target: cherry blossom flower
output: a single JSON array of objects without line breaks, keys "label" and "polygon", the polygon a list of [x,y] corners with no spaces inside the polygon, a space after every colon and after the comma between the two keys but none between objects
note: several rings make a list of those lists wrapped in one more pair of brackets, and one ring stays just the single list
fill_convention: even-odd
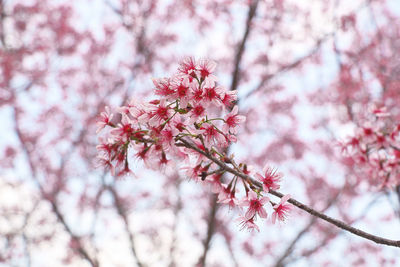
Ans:
[{"label": "cherry blossom flower", "polygon": [[197,164],[197,165],[193,167],[191,166],[182,167],[181,169],[184,170],[186,170],[185,174],[187,175],[185,176],[196,181],[199,181],[201,176],[201,173],[206,170],[202,167],[202,165],[201,164]]},{"label": "cherry blossom flower", "polygon": [[174,95],[174,99],[179,99],[180,103],[180,106],[185,109],[189,100],[190,95],[189,83],[188,79],[178,79],[180,80],[176,80],[172,85],[174,92],[173,97]]},{"label": "cherry blossom flower", "polygon": [[203,126],[202,125],[201,129],[203,132],[204,137],[205,135],[205,140],[207,144],[212,144],[224,147],[228,146],[227,145],[227,141],[224,135],[219,131],[216,128],[213,124],[208,124],[208,123]]},{"label": "cherry blossom flower", "polygon": [[146,113],[147,116],[143,117],[142,116],[142,121],[145,119],[149,119],[148,122],[150,126],[154,126],[159,125],[168,119],[172,114],[172,110],[166,105],[166,100],[162,99],[159,104],[153,107],[152,108],[151,113]]},{"label": "cherry blossom flower", "polygon": [[391,115],[389,114],[391,113],[387,112],[387,108],[383,106],[384,107],[376,107],[372,109],[372,112],[375,116],[380,117],[387,117]]},{"label": "cherry blossom flower", "polygon": [[232,208],[236,206],[239,202],[237,198],[235,197],[236,191],[235,189],[231,188],[231,186],[227,185],[229,186],[221,186],[220,189],[218,196],[218,203],[228,204],[230,208]]},{"label": "cherry blossom flower", "polygon": [[208,87],[204,88],[204,99],[206,104],[208,105],[213,104],[219,106],[222,104],[221,97],[224,93],[224,88],[223,88],[219,86],[216,86],[212,87]]},{"label": "cherry blossom flower", "polygon": [[213,193],[219,193],[223,187],[221,183],[222,174],[220,173],[216,173],[218,174],[212,174],[214,175],[207,176],[205,180],[211,185],[211,189]]},{"label": "cherry blossom flower", "polygon": [[399,130],[398,125],[395,125],[384,107],[378,108],[374,107],[369,114],[365,115],[366,117],[360,127],[356,128],[354,136],[350,137],[348,141],[343,144],[342,151],[350,164],[351,168],[354,169],[351,162],[355,163],[355,168],[358,179],[363,179],[368,176],[370,184],[381,189],[385,187],[394,187],[400,184],[394,177],[398,171],[398,166],[393,160],[400,149],[396,136],[398,136]]},{"label": "cherry blossom flower", "polygon": [[199,64],[198,69],[200,73],[201,80],[205,80],[207,77],[207,85],[205,86],[214,86],[215,82],[217,81],[217,77],[212,74],[214,71],[216,67],[216,63],[213,61],[207,59],[203,59],[199,61]]},{"label": "cherry blossom flower", "polygon": [[256,173],[256,178],[260,180],[262,182],[263,186],[263,190],[267,192],[272,189],[275,190],[280,188],[280,185],[278,184],[283,176],[282,173],[278,172],[274,169],[270,167],[267,164],[263,169],[264,175],[259,175],[261,174]]},{"label": "cherry blossom flower", "polygon": [[237,98],[237,94],[236,90],[232,91],[228,91],[224,92],[224,95],[221,101],[224,105],[225,107],[230,108],[236,102]]},{"label": "cherry blossom flower", "polygon": [[119,124],[117,124],[119,125],[115,128],[111,130],[111,134],[115,135],[120,137],[120,139],[122,142],[126,142],[130,138],[134,131],[131,124],[124,122]]},{"label": "cherry blossom flower", "polygon": [[191,91],[191,98],[193,101],[195,103],[200,105],[202,101],[204,98],[204,92],[203,88],[198,85],[198,84],[193,83],[190,85]]},{"label": "cherry blossom flower", "polygon": [[250,218],[251,219],[246,219],[246,217],[242,216],[241,216],[236,220],[240,222],[240,224],[241,230],[246,229],[250,231],[251,231],[255,230],[259,232],[260,231],[259,227],[255,224],[254,219],[254,217]]},{"label": "cherry blossom flower", "polygon": [[197,64],[194,58],[192,57],[185,57],[181,63],[180,62],[180,66],[178,70],[183,74],[189,75],[193,77],[196,77]]},{"label": "cherry blossom flower", "polygon": [[269,202],[269,198],[267,197],[260,197],[253,191],[249,191],[247,197],[243,200],[242,201],[241,206],[248,206],[248,210],[245,214],[245,219],[248,220],[252,218],[256,215],[258,214],[261,218],[265,218],[267,217],[267,213],[264,208],[263,205]]},{"label": "cherry blossom flower", "polygon": [[160,132],[160,139],[159,141],[162,146],[163,147],[167,149],[171,148],[173,146],[174,140],[174,135],[175,137],[178,131],[176,128],[172,127],[169,127],[164,129]]},{"label": "cherry blossom flower", "polygon": [[[164,169],[171,165],[178,158],[187,165],[182,168],[188,178],[197,182],[210,185],[212,192],[218,194],[218,202],[232,207],[248,207],[241,219],[242,228],[259,231],[258,227],[254,222],[257,216],[267,218],[266,206],[270,207],[269,198],[253,191],[263,189],[267,194],[269,190],[279,188],[278,182],[283,175],[275,170],[266,166],[263,171],[264,175],[256,174],[257,178],[262,182],[263,188],[254,189],[250,183],[241,179],[245,192],[241,192],[236,187],[241,178],[234,176],[229,184],[222,184],[222,174],[227,172],[208,157],[215,157],[248,175],[255,175],[245,164],[234,165],[233,157],[227,157],[226,147],[236,141],[237,127],[245,121],[245,117],[238,114],[238,106],[232,106],[236,99],[236,91],[229,91],[217,84],[217,78],[212,74],[217,64],[208,60],[202,60],[197,64],[194,58],[188,57],[179,66],[178,73],[169,78],[153,79],[154,91],[157,98],[148,102],[134,99],[124,106],[118,107],[117,111],[122,115],[119,123],[115,125],[110,122],[113,115],[108,108],[102,113],[99,125],[101,130],[106,129],[105,138],[100,139],[100,144],[97,148],[99,161],[102,166],[110,169],[112,174],[118,178],[127,175],[134,175],[129,167],[128,154],[132,154],[137,159],[144,162],[146,167],[157,170]],[[274,217],[283,218],[286,211],[286,206],[283,201],[280,206],[276,206]],[[236,196],[241,193],[245,193],[246,197],[241,200]],[[186,146],[189,142],[193,147]],[[133,153],[127,152],[134,149]],[[226,111],[232,108],[229,113]]]},{"label": "cherry blossom flower", "polygon": [[224,119],[225,123],[223,127],[223,131],[225,132],[229,132],[230,131],[235,134],[237,133],[237,126],[246,120],[246,119],[244,116],[238,115],[238,106],[234,106],[234,107],[231,112],[226,115],[225,115]]},{"label": "cherry blossom flower", "polygon": [[274,223],[275,225],[276,219],[277,219],[281,221],[284,221],[288,215],[289,212],[291,208],[290,204],[286,204],[287,200],[291,197],[290,195],[286,195],[281,198],[280,203],[273,206],[274,211],[272,215],[272,223]]},{"label": "cherry blossom flower", "polygon": [[110,109],[107,105],[105,108],[105,111],[100,114],[100,118],[96,123],[98,127],[96,131],[96,133],[98,133],[108,125],[111,125],[111,121],[113,117],[113,115],[110,111]]},{"label": "cherry blossom flower", "polygon": [[204,117],[206,110],[204,107],[205,106],[199,105],[195,105],[191,110],[191,116],[194,120],[193,121],[197,120],[200,117]]},{"label": "cherry blossom flower", "polygon": [[171,96],[174,92],[175,91],[171,88],[170,79],[166,78],[160,78],[158,79],[154,78],[152,79],[154,86],[155,84],[156,89],[154,93],[157,95],[164,96]]},{"label": "cherry blossom flower", "polygon": [[128,176],[132,176],[136,177],[132,171],[129,167],[128,161],[125,161],[124,168],[119,171],[115,176],[118,178],[120,178]]}]

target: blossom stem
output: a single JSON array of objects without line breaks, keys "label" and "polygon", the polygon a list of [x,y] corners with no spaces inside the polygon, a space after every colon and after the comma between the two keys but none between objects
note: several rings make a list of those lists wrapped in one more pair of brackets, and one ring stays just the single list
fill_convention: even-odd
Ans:
[{"label": "blossom stem", "polygon": [[175,111],[175,113],[161,124],[161,129],[163,129],[168,122],[179,112]]}]

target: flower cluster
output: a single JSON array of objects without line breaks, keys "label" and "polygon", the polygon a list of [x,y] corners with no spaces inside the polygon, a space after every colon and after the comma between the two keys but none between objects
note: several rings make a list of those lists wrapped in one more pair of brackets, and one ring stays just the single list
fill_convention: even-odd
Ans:
[{"label": "flower cluster", "polygon": [[[213,192],[217,194],[219,202],[248,209],[242,219],[242,224],[250,229],[258,229],[254,222],[257,216],[264,218],[268,217],[265,208],[268,204],[273,211],[273,218],[284,219],[289,207],[285,202],[288,198],[275,206],[264,194],[279,188],[279,182],[282,175],[272,168],[266,167],[263,174],[256,174],[258,183],[263,185],[257,187],[251,180],[240,178],[237,174],[229,173],[234,177],[230,178],[226,166],[230,166],[235,172],[247,175],[252,174],[247,168],[246,164],[236,164],[232,156],[227,156],[227,149],[230,144],[236,141],[236,134],[239,125],[245,121],[245,117],[238,114],[238,108],[235,104],[236,100],[236,92],[227,90],[217,84],[217,78],[213,74],[216,64],[212,61],[206,59],[198,61],[190,57],[181,61],[177,74],[167,78],[153,79],[154,93],[158,98],[147,102],[132,100],[127,105],[117,108],[118,117],[107,107],[105,112],[101,113],[98,123],[98,132],[107,129],[98,146],[100,164],[109,168],[114,176],[120,176],[132,173],[129,166],[128,150],[133,152],[135,157],[143,161],[148,168],[160,169],[176,158],[182,159],[188,166],[183,167],[186,176],[196,181],[211,185]],[[237,185],[238,180],[242,180],[245,195],[239,199],[237,195],[238,190]],[[120,118],[118,122],[115,118]]]},{"label": "flower cluster", "polygon": [[348,138],[348,140],[342,143],[342,150],[346,157],[347,163],[353,167],[355,165],[360,177],[367,177],[370,184],[384,188],[400,185],[400,124],[395,124],[390,115],[385,108],[374,108],[367,119],[361,126],[357,128],[354,136]]}]

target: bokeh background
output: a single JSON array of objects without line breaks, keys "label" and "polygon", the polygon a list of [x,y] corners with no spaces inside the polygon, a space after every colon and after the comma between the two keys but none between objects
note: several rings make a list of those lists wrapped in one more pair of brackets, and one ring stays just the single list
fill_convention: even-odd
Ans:
[{"label": "bokeh background", "polygon": [[399,249],[378,245],[342,231],[295,209],[285,223],[276,226],[267,221],[259,221],[260,233],[241,230],[236,220],[239,212],[220,205],[208,185],[189,181],[178,160],[161,171],[148,170],[139,160],[132,159],[134,176],[117,179],[97,165],[96,119],[107,105],[114,109],[132,99],[153,99],[151,77],[171,76],[184,56],[211,59],[218,63],[216,73],[222,86],[238,92],[239,112],[248,118],[238,134],[238,142],[230,148],[238,162],[245,162],[259,171],[267,163],[284,173],[281,191],[315,208],[368,232],[392,239],[400,240],[400,186],[383,187],[363,172],[362,167],[343,158],[339,144],[360,125],[361,117],[375,105],[385,105],[395,121],[400,120],[400,5],[398,0],[236,0],[83,0],[79,1],[45,0],[0,0],[0,266],[395,266],[400,263]]}]

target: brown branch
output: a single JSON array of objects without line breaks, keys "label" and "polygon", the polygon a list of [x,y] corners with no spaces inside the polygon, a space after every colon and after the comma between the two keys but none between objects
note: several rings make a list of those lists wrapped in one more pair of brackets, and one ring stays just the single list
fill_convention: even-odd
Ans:
[{"label": "brown branch", "polygon": [[[235,59],[234,65],[234,69],[232,75],[232,81],[230,89],[232,91],[237,89],[239,83],[240,77],[240,64],[245,50],[245,46],[249,36],[252,26],[252,21],[256,13],[257,8],[259,0],[253,0],[249,7],[248,13],[246,21],[246,27],[241,41],[237,49]],[[211,210],[209,214],[208,222],[207,235],[203,242],[203,254],[199,260],[198,265],[201,266],[205,266],[207,255],[210,247],[210,243],[215,230],[215,217],[218,209],[217,196],[213,194],[212,199]]]},{"label": "brown branch", "polygon": [[6,17],[7,16],[5,12],[5,5],[3,0],[0,0],[0,42],[4,50],[7,50],[7,46],[5,38],[4,25],[4,20]]},{"label": "brown branch", "polygon": [[[336,25],[334,30],[325,34],[320,38],[316,40],[314,47],[306,54],[290,63],[281,66],[273,73],[267,74],[254,89],[247,93],[243,98],[245,99],[256,92],[261,91],[263,87],[267,82],[275,77],[280,74],[293,69],[303,63],[307,59],[311,57],[317,53],[320,49],[322,45],[328,41],[331,37],[335,37],[335,35],[339,29],[340,21],[334,21],[335,25]],[[353,13],[360,12],[363,8],[367,7],[371,1],[369,0],[362,3],[354,9]]]},{"label": "brown branch", "polygon": [[36,183],[43,199],[48,201],[51,204],[53,212],[54,212],[58,220],[63,226],[64,228],[70,236],[70,238],[77,242],[78,247],[77,250],[80,256],[84,259],[88,261],[91,266],[95,267],[99,266],[96,258],[92,259],[87,252],[83,247],[80,241],[80,238],[73,233],[68,225],[65,220],[58,208],[55,198],[51,198],[48,193],[46,193],[43,187],[40,183],[36,176],[36,170],[32,161],[31,153],[28,148],[26,142],[24,141],[24,137],[22,132],[19,126],[19,119],[17,107],[14,106],[13,110],[14,114],[15,131],[18,139],[27,158],[28,163],[31,174],[33,179]]},{"label": "brown branch", "polygon": [[248,39],[252,26],[252,20],[256,13],[256,11],[258,4],[258,0],[254,0],[250,5],[248,12],[245,31],[241,41],[238,47],[235,58],[234,70],[232,76],[232,81],[230,89],[231,91],[236,90],[237,87],[240,79],[240,64],[243,54],[245,50],[245,45]]},{"label": "brown branch", "polygon": [[211,198],[211,209],[209,214],[208,223],[207,233],[206,237],[203,242],[203,245],[204,249],[203,254],[199,260],[198,264],[196,265],[204,267],[206,262],[207,255],[209,250],[211,240],[215,230],[215,227],[216,219],[215,219],[218,208],[217,197],[214,193]]},{"label": "brown branch", "polygon": [[273,73],[267,74],[254,89],[248,92],[243,98],[246,99],[256,92],[261,91],[266,83],[278,75],[286,72],[297,67],[301,64],[306,60],[310,58],[317,53],[322,45],[323,44],[334,34],[330,33],[325,35],[321,38],[317,40],[314,47],[305,55],[301,57],[296,59],[292,62],[281,66]]},{"label": "brown branch", "polygon": [[131,251],[136,261],[136,264],[140,267],[146,266],[139,260],[139,259],[135,246],[134,242],[134,238],[132,233],[129,228],[130,223],[127,215],[124,208],[120,198],[115,190],[115,188],[111,186],[107,186],[108,191],[111,193],[114,199],[114,205],[119,215],[122,219],[124,223],[125,230],[128,235],[130,246]]},{"label": "brown branch", "polygon": [[177,237],[179,218],[180,212],[182,211],[182,207],[183,205],[181,195],[179,191],[180,191],[181,182],[179,177],[176,181],[175,185],[177,200],[174,206],[174,219],[173,224],[171,228],[173,234],[172,235],[172,239],[169,252],[170,258],[170,262],[168,265],[169,267],[173,267],[177,266],[175,258],[176,250],[176,245],[178,237]]},{"label": "brown branch", "polygon": [[[400,185],[399,185],[398,186],[397,185],[395,189],[399,203],[400,205]],[[400,216],[400,207],[398,211],[398,212]]]},{"label": "brown branch", "polygon": [[[315,246],[311,249],[309,249],[302,253],[301,257],[305,258],[310,259],[311,254],[312,255],[327,245],[333,240],[332,238],[332,234],[329,234],[325,232],[325,236],[320,243]],[[365,217],[368,211],[377,201],[380,197],[381,196],[378,196],[369,203],[364,209],[360,216],[353,220],[351,223],[354,223],[359,221]],[[284,263],[287,264],[292,263],[299,259],[300,257],[298,257]],[[346,232],[340,232],[338,235],[345,233]]]},{"label": "brown branch", "polygon": [[[296,236],[278,259],[275,264],[274,266],[277,267],[283,267],[285,266],[284,261],[292,252],[294,248],[294,247],[297,243],[310,229],[317,221],[317,217],[314,216],[310,221]],[[340,193],[340,191],[338,191],[335,195],[327,204],[323,211],[325,211],[335,203]]]},{"label": "brown branch", "polygon": [[88,261],[90,265],[94,267],[98,267],[100,265],[99,264],[96,259],[92,259],[91,257],[83,247],[81,243],[80,238],[74,234],[66,222],[58,207],[55,202],[56,202],[55,200],[51,201],[50,202],[53,212],[56,214],[58,221],[62,224],[64,228],[68,233],[73,241],[75,241],[78,245],[77,249],[76,249],[81,256]]},{"label": "brown branch", "polygon": [[[376,243],[396,247],[400,247],[400,241],[388,239],[373,235],[351,226],[339,220],[333,218],[315,210],[308,206],[292,198],[289,198],[288,202],[300,209],[301,209],[312,215],[317,217],[338,227],[344,230],[354,234],[358,236],[372,241]],[[241,172],[230,167],[225,163],[217,158],[206,152],[200,149],[196,146],[190,142],[182,138],[177,141],[176,145],[186,147],[191,149],[203,155],[212,161],[220,167],[234,175],[241,178],[250,184],[256,186],[260,189],[262,189],[262,184],[258,181],[251,177]],[[285,195],[275,190],[270,190],[269,193],[277,197],[281,198]]]},{"label": "brown branch", "polygon": [[317,221],[317,217],[312,217],[312,219],[310,221],[296,236],[285,250],[283,254],[279,257],[274,266],[277,267],[283,267],[285,266],[284,261],[292,252],[294,248],[294,247],[297,243],[310,229]]}]

